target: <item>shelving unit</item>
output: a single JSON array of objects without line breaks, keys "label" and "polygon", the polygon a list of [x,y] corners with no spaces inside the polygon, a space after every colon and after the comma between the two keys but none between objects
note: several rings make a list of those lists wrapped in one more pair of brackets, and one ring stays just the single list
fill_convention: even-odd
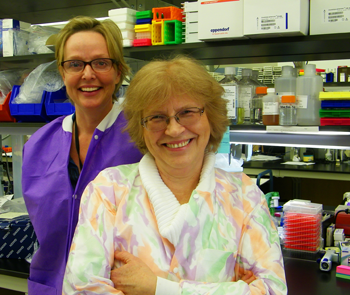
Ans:
[{"label": "shelving unit", "polygon": [[[165,45],[145,47],[136,47],[124,48],[124,54],[129,64],[146,62],[156,58],[173,56],[179,54],[189,55],[208,65],[217,65],[236,64],[282,62],[327,60],[350,59],[350,34],[343,34],[321,35],[315,36],[283,37],[276,38],[231,40],[216,42],[203,42],[174,45]],[[327,147],[345,149],[350,149],[350,126],[334,126],[320,127],[318,131],[312,134],[300,133],[270,132],[263,126],[246,126],[239,125],[231,127],[230,140],[235,143],[270,145]],[[30,135],[43,125],[39,123],[0,123],[0,134],[13,134],[16,144],[13,148],[14,154],[13,162],[17,164],[17,171],[21,169],[21,153],[23,145],[23,135]],[[29,66],[35,66],[41,63],[54,60],[54,53],[50,54],[9,57],[0,57],[0,70]],[[21,190],[18,179],[17,188]]]}]

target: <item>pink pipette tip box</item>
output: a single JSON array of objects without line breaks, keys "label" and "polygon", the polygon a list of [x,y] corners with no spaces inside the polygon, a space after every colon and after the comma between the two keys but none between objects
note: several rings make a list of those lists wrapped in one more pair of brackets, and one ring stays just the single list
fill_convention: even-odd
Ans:
[{"label": "pink pipette tip box", "polygon": [[336,267],[336,272],[341,274],[350,275],[350,267],[345,265],[340,265]]}]

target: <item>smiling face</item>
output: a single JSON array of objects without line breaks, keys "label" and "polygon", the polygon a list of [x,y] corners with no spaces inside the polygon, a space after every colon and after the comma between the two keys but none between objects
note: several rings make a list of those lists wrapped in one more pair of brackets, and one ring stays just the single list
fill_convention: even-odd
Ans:
[{"label": "smiling face", "polygon": [[[210,136],[210,125],[205,110],[201,117],[195,124],[188,126],[182,126],[173,118],[170,119],[167,129],[155,132],[150,131],[144,128],[143,133],[145,142],[149,152],[154,156],[159,172],[167,171],[167,173],[172,173],[176,170],[181,171],[184,169],[189,169],[193,171],[200,171],[203,163],[204,155]],[[180,111],[187,108],[194,107],[203,108],[203,105],[188,97],[171,97],[167,103],[157,110],[147,109],[143,112],[144,117],[161,114],[168,116],[173,116]]]},{"label": "smiling face", "polygon": [[[113,66],[110,71],[97,73],[87,64],[85,68],[81,73],[67,73],[61,68],[61,72],[67,91],[68,95],[74,103],[77,112],[92,109],[96,110],[97,108],[99,114],[104,116],[109,112],[113,105],[112,96],[115,90],[115,85],[120,81],[120,74]],[[64,60],[75,60],[90,61],[99,58],[110,58],[105,38],[99,33],[91,31],[83,31],[74,34],[69,37],[64,47]]]}]

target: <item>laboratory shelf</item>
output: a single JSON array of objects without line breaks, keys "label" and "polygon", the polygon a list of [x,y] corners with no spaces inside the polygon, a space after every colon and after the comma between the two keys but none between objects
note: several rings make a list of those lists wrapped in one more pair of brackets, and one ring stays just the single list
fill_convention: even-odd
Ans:
[{"label": "laboratory shelf", "polygon": [[41,123],[33,122],[0,122],[0,134],[2,135],[6,134],[17,135],[31,135],[40,128],[46,124],[42,122]]},{"label": "laboratory shelf", "polygon": [[230,127],[230,143],[241,144],[268,145],[272,146],[307,147],[341,149],[350,149],[350,126],[292,126],[292,130],[288,130],[288,126],[274,126],[277,130],[269,130],[269,126],[259,125],[235,125]]}]

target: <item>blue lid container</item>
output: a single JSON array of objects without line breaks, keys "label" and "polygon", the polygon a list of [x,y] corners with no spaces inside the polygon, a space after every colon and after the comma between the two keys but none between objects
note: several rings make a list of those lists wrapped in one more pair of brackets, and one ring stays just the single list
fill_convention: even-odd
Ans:
[{"label": "blue lid container", "polygon": [[17,122],[48,122],[51,120],[47,116],[45,112],[44,103],[44,93],[40,103],[36,103],[20,104],[13,103],[15,97],[19,95],[20,89],[20,85],[13,85],[12,91],[9,103],[10,112],[13,117],[16,118]]},{"label": "blue lid container", "polygon": [[44,91],[45,101],[45,107],[47,116],[51,119],[54,119],[60,116],[65,115],[69,115],[75,112],[75,108],[68,100],[66,93],[66,88],[64,87],[59,90],[55,92],[48,92]]}]

